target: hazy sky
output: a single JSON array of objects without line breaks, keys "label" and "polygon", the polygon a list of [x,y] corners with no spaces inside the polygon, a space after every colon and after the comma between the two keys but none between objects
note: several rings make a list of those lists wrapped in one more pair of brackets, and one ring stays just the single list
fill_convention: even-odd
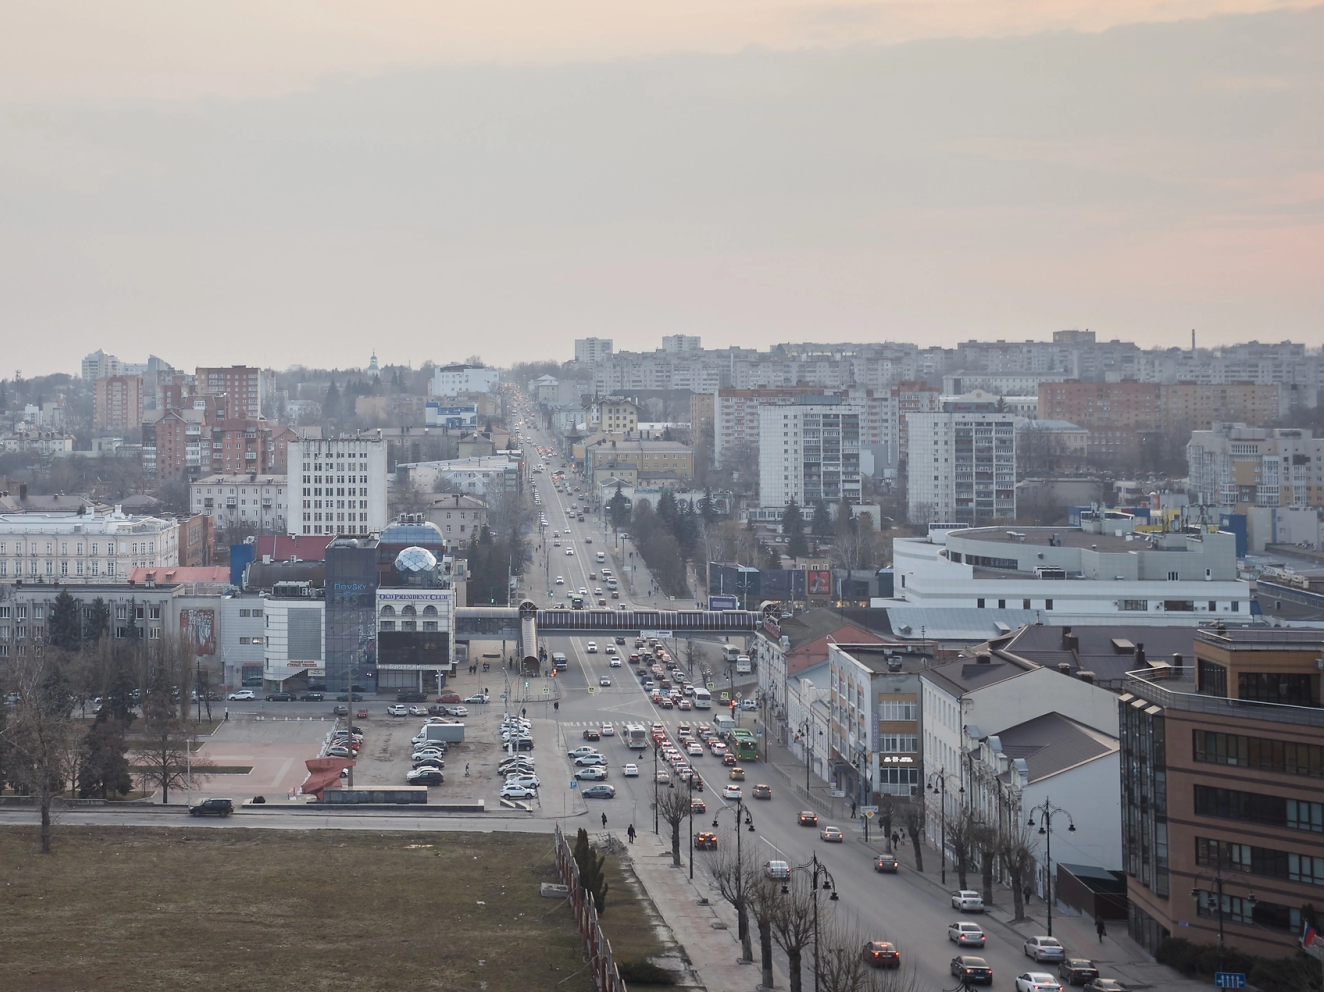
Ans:
[{"label": "hazy sky", "polygon": [[701,334],[708,346],[802,340],[1042,338],[1065,326],[1161,345],[1252,339],[1324,342],[1324,6],[1233,0],[826,2],[510,2],[495,4],[301,2],[192,5],[160,0],[108,4],[30,0],[0,8],[0,376],[75,370],[80,355],[101,346],[133,361],[154,352],[175,364],[363,365],[374,348],[382,361],[570,357],[574,336],[612,336],[620,348],[654,348],[663,333]]}]

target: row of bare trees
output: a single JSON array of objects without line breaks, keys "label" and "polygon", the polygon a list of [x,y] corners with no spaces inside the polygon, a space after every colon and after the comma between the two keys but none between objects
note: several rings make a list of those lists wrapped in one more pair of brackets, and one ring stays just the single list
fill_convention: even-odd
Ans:
[{"label": "row of bare trees", "polygon": [[172,788],[181,787],[190,773],[197,776],[209,770],[206,762],[191,759],[196,727],[189,721],[190,689],[199,685],[204,706],[214,677],[198,663],[190,644],[178,636],[147,641],[112,638],[108,635],[86,642],[73,652],[37,643],[25,654],[13,656],[0,677],[0,689],[10,702],[0,709],[0,791],[7,785],[15,794],[30,797],[41,814],[41,853],[51,854],[52,827],[61,804],[70,798],[116,798],[133,793],[135,772],[144,792],[160,790],[165,803]]}]

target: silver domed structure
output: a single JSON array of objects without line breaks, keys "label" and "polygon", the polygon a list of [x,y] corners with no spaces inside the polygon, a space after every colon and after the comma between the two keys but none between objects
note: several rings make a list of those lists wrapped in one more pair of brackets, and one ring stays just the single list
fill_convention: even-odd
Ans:
[{"label": "silver domed structure", "polygon": [[421,577],[436,571],[438,564],[436,556],[430,551],[422,547],[412,546],[401,551],[397,556],[394,563],[395,569],[405,577]]}]

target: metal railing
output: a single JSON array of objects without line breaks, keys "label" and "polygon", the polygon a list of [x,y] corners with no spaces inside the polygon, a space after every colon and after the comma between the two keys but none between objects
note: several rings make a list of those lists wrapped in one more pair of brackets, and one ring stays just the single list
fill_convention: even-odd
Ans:
[{"label": "metal railing", "polygon": [[[1123,691],[1134,694],[1164,707],[1208,714],[1217,717],[1233,717],[1303,725],[1318,726],[1324,718],[1324,710],[1317,708],[1213,696],[1191,691],[1184,691],[1157,684],[1162,678],[1173,678],[1153,670],[1147,670],[1147,677],[1138,672],[1128,673],[1122,685]],[[1186,680],[1185,685],[1194,685]]]},{"label": "metal railing", "polygon": [[610,944],[602,930],[592,899],[580,883],[578,866],[574,859],[572,851],[558,822],[555,829],[555,854],[559,874],[569,891],[568,900],[574,913],[576,924],[585,943],[595,987],[600,992],[626,992],[626,987],[618,972]]}]

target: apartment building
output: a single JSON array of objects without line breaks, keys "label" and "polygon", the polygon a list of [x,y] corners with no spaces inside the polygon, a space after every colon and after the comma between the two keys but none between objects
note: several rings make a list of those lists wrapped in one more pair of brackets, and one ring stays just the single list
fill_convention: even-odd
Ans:
[{"label": "apartment building", "polygon": [[234,419],[241,420],[256,419],[262,415],[264,374],[260,368],[236,365],[228,367],[197,367],[195,374],[195,385],[197,392],[223,397],[223,404],[218,410],[218,419]]},{"label": "apartment building", "polygon": [[671,354],[686,352],[693,352],[702,351],[701,337],[678,334],[673,335],[664,335],[661,340],[661,347],[663,352]]},{"label": "apartment building", "polygon": [[586,475],[596,484],[612,477],[632,484],[665,478],[685,482],[693,478],[693,449],[683,443],[674,441],[648,440],[626,436],[595,435],[585,440],[583,447]]},{"label": "apartment building", "polygon": [[1221,629],[1205,627],[1196,632],[1193,660],[1174,659],[1165,670],[1130,677],[1119,702],[1122,784],[1123,868],[1128,876],[1129,934],[1151,953],[1170,935],[1275,958],[1294,954],[1301,944],[1301,906],[1318,904],[1324,880],[1324,722],[1321,718],[1321,643],[1318,631],[1250,627]]},{"label": "apartment building", "polygon": [[838,786],[861,805],[872,804],[875,794],[909,797],[921,793],[924,762],[921,744],[920,674],[929,660],[918,655],[904,654],[880,644],[832,644],[828,645],[828,694],[831,717],[827,735]]},{"label": "apartment building", "polygon": [[692,393],[690,397],[690,423],[693,436],[696,440],[706,432],[714,429],[716,395],[711,393]]},{"label": "apartment building", "polygon": [[485,501],[474,496],[456,493],[435,496],[424,515],[425,519],[436,525],[443,537],[447,547],[465,544],[485,526],[488,514],[488,506]]},{"label": "apartment building", "polygon": [[116,375],[107,377],[96,377],[93,426],[95,431],[125,434],[138,429],[142,421],[143,403],[143,378],[136,375]]},{"label": "apartment building", "polygon": [[1181,382],[1161,385],[1161,428],[1167,434],[1184,434],[1193,430],[1202,430],[1216,422],[1238,422],[1261,425],[1273,423],[1289,412],[1285,390],[1277,383],[1240,382],[1205,384],[1190,382]]},{"label": "apartment building", "polygon": [[891,389],[895,408],[895,425],[889,438],[889,442],[897,452],[898,463],[908,463],[909,451],[909,436],[908,425],[909,417],[915,414],[938,412],[941,408],[941,394],[939,389],[921,381],[903,381]]},{"label": "apartment building", "polygon": [[822,391],[807,385],[785,387],[750,389],[722,388],[716,391],[713,407],[714,427],[714,464],[722,465],[730,452],[746,448],[758,448],[760,436],[760,408],[767,406],[782,406],[794,403],[799,396],[822,395]]},{"label": "apartment building", "polygon": [[484,367],[461,364],[443,366],[435,370],[432,385],[432,395],[439,397],[452,397],[464,394],[494,392],[500,380],[499,370]]},{"label": "apartment building", "polygon": [[637,430],[639,422],[638,406],[631,400],[613,397],[596,400],[590,407],[590,424],[598,430],[605,432],[618,432],[629,433]]},{"label": "apartment building", "polygon": [[1243,423],[1214,423],[1211,429],[1194,431],[1186,449],[1189,472],[1189,491],[1193,501],[1203,506],[1312,507],[1324,506],[1324,438],[1315,438],[1310,430],[1251,427]]},{"label": "apartment building", "polygon": [[908,510],[911,521],[946,521],[983,524],[1016,518],[1016,454],[1015,415],[997,412],[992,404],[948,402],[941,412],[910,414],[907,427],[909,438],[908,475]]},{"label": "apartment building", "polygon": [[613,354],[613,340],[594,337],[574,340],[574,362],[582,364],[596,364],[605,360]]},{"label": "apartment building", "polygon": [[288,476],[251,473],[247,474],[218,474],[205,477],[190,484],[190,505],[193,513],[212,518],[215,529],[228,535],[264,533],[285,533],[288,519]]},{"label": "apartment building", "polygon": [[859,503],[861,490],[860,463],[860,414],[843,403],[805,402],[810,397],[802,397],[800,402],[785,406],[764,406],[759,408],[759,502],[764,507],[785,506],[793,500],[802,506],[813,505],[820,501],[830,504],[841,502]]},{"label": "apartment building", "polygon": [[289,442],[287,449],[289,490],[287,524],[290,534],[364,535],[379,532],[387,523],[386,445],[382,440],[351,437],[327,439],[305,437]]},{"label": "apartment building", "polygon": [[35,512],[0,515],[0,582],[13,581],[72,584],[101,583],[126,583],[134,567],[159,567],[179,565],[179,524],[172,519],[127,515],[117,509],[104,513],[91,512],[83,513]]}]

